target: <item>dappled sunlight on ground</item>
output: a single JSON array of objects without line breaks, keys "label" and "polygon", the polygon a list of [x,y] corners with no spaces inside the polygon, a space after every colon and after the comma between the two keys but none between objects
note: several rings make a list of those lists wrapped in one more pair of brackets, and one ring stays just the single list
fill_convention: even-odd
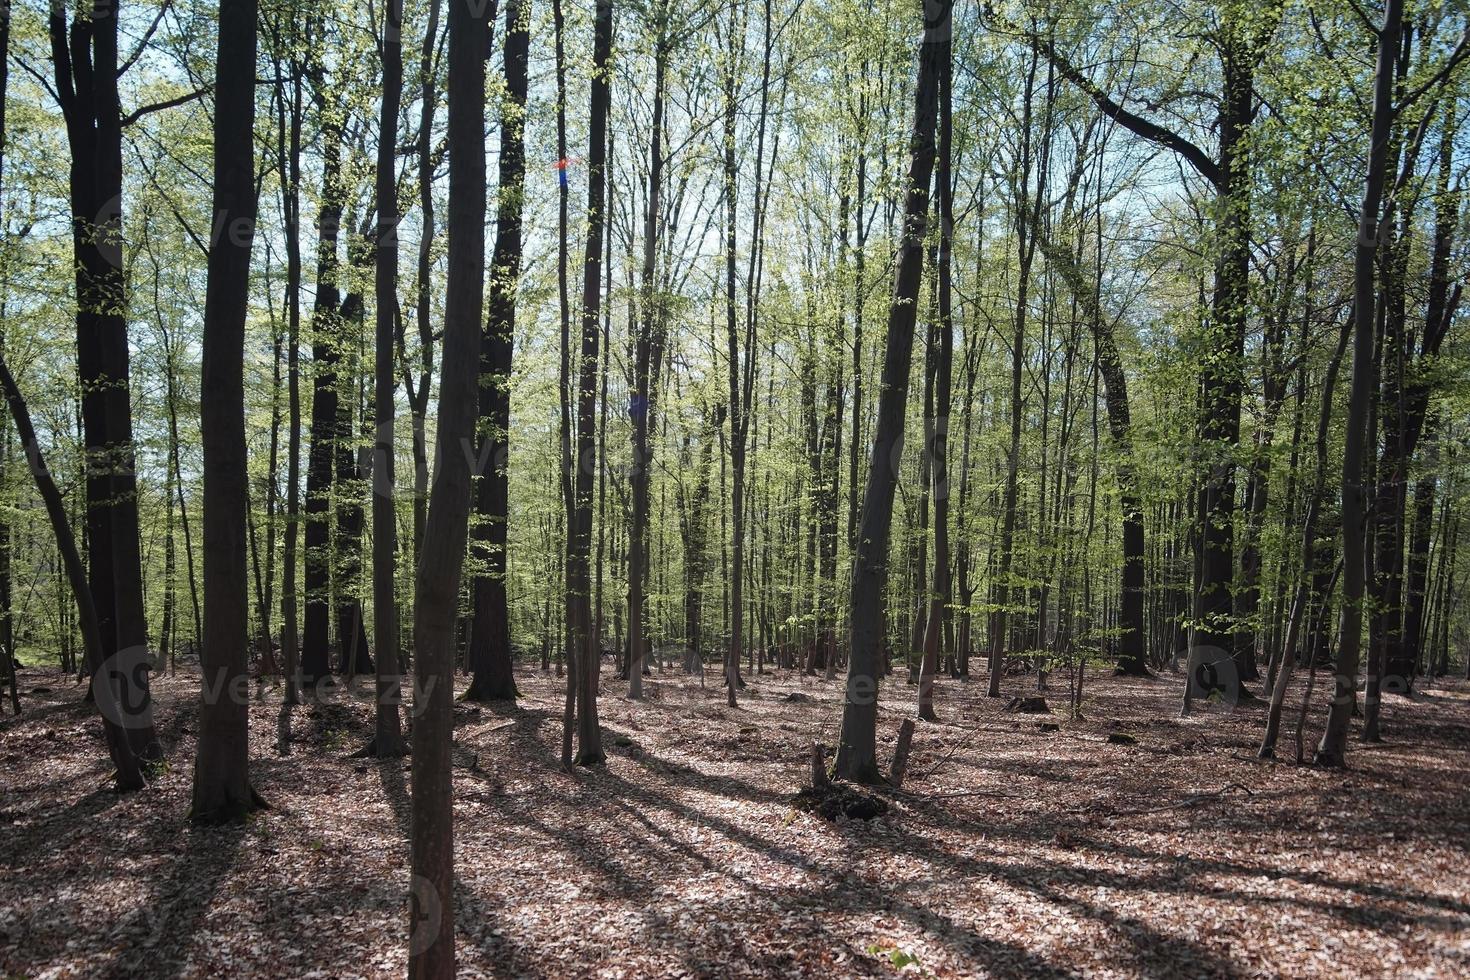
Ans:
[{"label": "dappled sunlight on ground", "polygon": [[[790,674],[751,676],[738,709],[727,709],[720,686],[674,673],[650,676],[644,703],[629,702],[604,664],[605,769],[569,776],[558,769],[563,682],[534,670],[517,675],[524,698],[515,705],[456,705],[456,831],[460,962],[463,975],[893,975],[899,968],[942,976],[1402,975],[1470,972],[1470,694],[1461,682],[1386,702],[1386,744],[1350,747],[1351,770],[1343,774],[1253,759],[1265,712],[1259,703],[1177,719],[1179,680],[1089,677],[1081,721],[1004,713],[976,681],[939,680],[939,724],[919,723],[904,791],[885,818],[835,825],[793,809],[789,797],[807,777],[811,742],[836,743],[841,682]],[[251,708],[254,783],[273,808],[241,827],[203,830],[186,825],[198,679],[191,673],[157,680],[158,719],[171,767],[149,791],[120,799],[110,792],[99,725],[75,686],[51,671],[23,672],[26,715],[0,721],[0,973],[38,975],[402,975],[405,968],[409,763],[348,758],[371,734],[371,701],[346,696],[295,711],[291,756],[274,751],[280,691],[266,688]],[[885,764],[915,691],[898,674],[884,686],[879,753]],[[1014,677],[1006,695],[1032,693],[1033,678]],[[1282,758],[1292,758],[1293,710],[1282,739]],[[1317,715],[1308,722],[1308,752],[1320,727]]]}]

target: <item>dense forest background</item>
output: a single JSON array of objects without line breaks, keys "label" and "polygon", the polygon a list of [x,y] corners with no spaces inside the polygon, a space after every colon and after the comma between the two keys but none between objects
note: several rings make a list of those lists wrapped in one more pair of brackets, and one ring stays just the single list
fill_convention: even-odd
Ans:
[{"label": "dense forest background", "polygon": [[[1319,398],[1352,311],[1352,250],[1371,114],[1373,35],[1353,5],[1166,4],[1099,14],[1064,7],[957,9],[952,75],[950,305],[941,328],[931,239],[907,407],[883,614],[886,650],[900,663],[921,647],[940,521],[947,525],[944,654],[966,673],[973,648],[995,643],[1037,665],[1118,656],[1126,513],[1142,524],[1142,662],[1155,669],[1180,657],[1196,624],[1254,681],[1280,648],[1301,566],[1301,529],[1313,496]],[[725,649],[731,635],[732,525],[742,523],[745,645],[821,670],[842,631],[902,222],[914,82],[913,5],[772,3],[627,6],[614,11],[602,361],[598,365],[594,604],[604,646],[627,646],[630,578],[642,579],[642,639],[659,662]],[[437,5],[407,5],[404,89],[384,132],[380,6],[267,3],[261,7],[254,148],[260,217],[250,270],[246,373],[252,631],[277,637],[285,587],[324,607],[337,670],[372,631],[370,485],[374,423],[374,178],[377,147],[391,143],[399,206],[393,316],[395,595],[408,596],[423,530],[446,275],[444,33]],[[513,336],[484,366],[510,420],[485,468],[507,474],[499,504],[482,495],[461,603],[460,653],[477,645],[476,583],[498,582],[515,652],[547,662],[562,657],[565,521],[561,427],[574,382],[563,363],[567,320],[577,320],[591,11],[509,3],[489,24],[486,130],[492,202],[516,194],[522,223]],[[1374,346],[1369,462],[1382,609],[1418,672],[1441,668],[1460,635],[1456,550],[1464,437],[1463,334],[1451,287],[1463,277],[1462,11],[1436,2],[1405,13]],[[167,658],[200,644],[200,343],[211,188],[213,8],[171,2],[124,6],[119,19],[122,264],[142,591],[149,643]],[[71,155],[44,6],[17,3],[11,26],[5,169],[5,350],[76,523],[85,509],[68,168]],[[74,660],[81,643],[64,573],[13,433],[7,434],[8,624],[21,658]],[[1347,382],[1326,406],[1327,489],[1316,522],[1315,587],[1330,592]],[[501,114],[524,129],[524,182],[496,189]],[[504,68],[509,13],[525,36],[525,94],[509,93]],[[1204,526],[1226,539],[1227,577],[1196,568]],[[743,521],[730,510],[735,422],[744,459]],[[1201,576],[1229,600],[1213,611],[1193,608]],[[936,435],[949,437],[942,483],[931,480]],[[1114,432],[1108,398],[1126,403],[1126,432]],[[412,605],[400,597],[402,647],[412,634]],[[1202,485],[1225,490],[1201,522]],[[732,349],[742,402],[729,411]],[[1220,92],[1240,83],[1249,91],[1226,106]]]},{"label": "dense forest background", "polygon": [[[402,756],[404,687],[414,748],[413,869],[450,902],[451,700],[513,701],[530,670],[565,679],[562,765],[604,762],[598,695],[644,700],[656,676],[719,691],[730,710],[763,675],[820,677],[843,701],[834,764],[812,747],[812,782],[900,783],[914,728],[906,723],[891,767],[876,759],[877,694],[938,722],[983,681],[988,698],[1064,693],[1070,719],[1106,676],[1177,678],[1180,709],[1265,702],[1259,757],[1273,758],[1282,727],[1323,724],[1315,762],[1343,766],[1350,732],[1376,743],[1419,687],[1469,667],[1461,533],[1470,445],[1465,312],[1469,12],[1461,0],[1123,4],[673,0],[151,1],[76,5],[21,0],[5,9],[0,217],[0,377],[13,421],[0,436],[0,641],[13,711],[22,710],[16,664],[90,677],[122,790],[154,779],[167,752],[150,716],[149,679],[200,670],[204,692],[192,815],[210,822],[263,805],[247,774],[247,699],[220,696],[248,675],[282,687],[280,752],[289,752],[292,708],[361,682],[377,693],[369,755]],[[453,970],[452,921],[444,943],[412,961],[422,976]]]}]

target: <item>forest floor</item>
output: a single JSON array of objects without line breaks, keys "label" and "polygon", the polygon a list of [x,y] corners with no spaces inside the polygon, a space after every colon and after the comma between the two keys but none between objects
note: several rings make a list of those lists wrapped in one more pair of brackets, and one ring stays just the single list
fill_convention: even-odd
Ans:
[{"label": "forest floor", "polygon": [[[752,677],[737,710],[725,708],[722,689],[674,673],[650,677],[644,704],[630,703],[604,663],[601,711],[609,764],[571,777],[558,769],[562,681],[527,669],[517,676],[525,697],[513,706],[456,706],[456,907],[462,976],[770,976],[1443,976],[1470,975],[1470,687],[1455,681],[1386,704],[1386,744],[1350,746],[1349,772],[1254,760],[1265,709],[1258,704],[1177,719],[1178,679],[1089,678],[1081,722],[1005,713],[977,681],[939,683],[940,724],[919,723],[905,791],[879,820],[830,823],[792,807],[791,795],[808,777],[811,742],[836,743],[841,683],[790,675]],[[121,798],[110,791],[98,721],[67,678],[33,667],[20,674],[26,713],[0,720],[0,976],[401,976],[405,973],[410,764],[348,758],[370,734],[370,704],[344,696],[328,706],[296,709],[291,755],[276,754],[279,690],[252,704],[252,779],[272,808],[242,826],[203,830],[187,824],[198,674],[156,678],[157,720],[172,765],[149,790]],[[884,686],[882,764],[914,691],[898,680]],[[1014,677],[1007,694],[1031,694],[1032,677]],[[1316,713],[1308,724],[1308,752],[1322,722]]]}]

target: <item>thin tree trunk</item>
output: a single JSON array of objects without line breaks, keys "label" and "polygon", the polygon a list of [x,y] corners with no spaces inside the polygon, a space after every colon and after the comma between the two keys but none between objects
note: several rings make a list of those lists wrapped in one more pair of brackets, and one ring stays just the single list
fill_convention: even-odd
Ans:
[{"label": "thin tree trunk", "polygon": [[[559,483],[563,506],[563,523],[568,532],[562,552],[565,623],[562,633],[566,638],[563,652],[567,672],[560,762],[569,771],[573,763],[573,742],[578,680],[576,676],[577,651],[573,629],[577,608],[569,589],[572,573],[571,530],[576,520],[575,477],[576,465],[573,460],[571,373],[571,317],[568,268],[569,182],[567,147],[564,18],[561,0],[552,0],[556,88],[557,165],[559,176],[558,199],[558,241],[557,264],[560,327],[558,396],[561,467]],[[605,420],[607,350],[603,351],[603,416]],[[597,612],[601,615],[601,558],[599,554]],[[592,644],[601,650],[601,632],[599,627]],[[605,473],[605,464],[599,459],[599,478]],[[543,654],[543,670],[548,669],[547,658]],[[605,445],[605,424],[600,444]]]},{"label": "thin tree trunk", "polygon": [[953,238],[952,126],[952,57],[946,56],[940,68],[938,158],[935,180],[940,225],[938,251],[938,343],[935,389],[935,414],[931,446],[925,448],[932,455],[931,468],[934,508],[934,561],[919,681],[918,717],[928,720],[938,720],[933,703],[934,678],[939,668],[940,634],[950,591],[948,436],[953,357],[952,268],[951,254]]},{"label": "thin tree trunk", "polygon": [[1301,534],[1300,578],[1294,595],[1279,666],[1275,674],[1268,710],[1266,730],[1258,754],[1260,758],[1273,758],[1281,722],[1281,715],[1294,667],[1298,659],[1298,645],[1303,626],[1311,618],[1313,606],[1326,605],[1327,595],[1313,596],[1312,589],[1317,573],[1314,560],[1317,550],[1318,519],[1326,487],[1328,439],[1336,381],[1350,334],[1350,323],[1344,325],[1337,348],[1323,378],[1320,410],[1315,442],[1315,469]]},{"label": "thin tree trunk", "polygon": [[1314,759],[1320,766],[1343,767],[1360,657],[1366,567],[1363,531],[1367,512],[1363,469],[1366,425],[1371,391],[1374,323],[1376,319],[1375,261],[1393,115],[1392,99],[1396,59],[1403,16],[1403,0],[1387,0],[1378,47],[1374,86],[1372,122],[1365,189],[1359,217],[1359,230],[1354,256],[1354,340],[1351,387],[1342,473],[1342,539],[1343,543],[1342,604],[1334,689],[1326,727]]},{"label": "thin tree trunk", "polygon": [[575,762],[589,767],[605,761],[596,706],[600,669],[600,652],[596,647],[590,604],[591,579],[589,566],[593,502],[595,401],[600,336],[601,274],[605,212],[607,125],[610,103],[608,68],[612,38],[612,0],[597,0],[595,9],[593,74],[591,80],[588,165],[588,226],[585,250],[580,359],[578,368],[575,497],[574,521],[568,526],[569,551],[567,588],[575,606],[572,622],[573,650],[577,659],[578,709],[578,749]]},{"label": "thin tree trunk", "polygon": [[203,445],[204,514],[205,642],[200,658],[203,686],[190,818],[197,822],[216,823],[238,820],[264,804],[250,784],[248,766],[247,638],[249,633],[248,584],[245,563],[246,516],[248,508],[243,360],[250,277],[250,255],[257,207],[253,142],[257,33],[255,0],[222,0],[215,95],[213,218],[203,325],[203,361],[201,377],[201,441]]},{"label": "thin tree trunk", "polygon": [[[300,291],[302,272],[300,241],[300,166],[302,115],[302,73],[300,63],[293,58],[291,65],[291,107],[288,126],[284,92],[278,96],[277,130],[278,144],[278,175],[280,179],[287,265],[286,289],[288,422],[285,527],[282,580],[282,647],[286,685],[283,709],[300,701],[300,634],[298,617],[297,586],[300,492],[301,408],[300,389]],[[277,62],[278,75],[282,66]]]},{"label": "thin tree trunk", "polygon": [[488,29],[485,7],[451,2],[449,9],[448,151],[449,155],[448,264],[435,471],[416,582],[414,621],[415,669],[411,897],[415,906],[410,942],[409,976],[414,980],[450,980],[455,974],[453,836],[451,753],[456,614],[468,531],[484,277],[484,216],[486,205],[484,121],[485,52]]},{"label": "thin tree trunk", "polygon": [[940,73],[950,56],[950,2],[942,0],[925,12],[925,29],[919,57],[908,175],[905,185],[905,218],[887,327],[886,352],[881,378],[877,419],[851,580],[851,641],[840,742],[835,766],[839,778],[868,783],[883,781],[876,759],[877,689],[882,668],[883,601],[898,461],[901,451],[919,291],[921,283],[929,204],[929,189],[935,157],[935,131]]},{"label": "thin tree trunk", "polygon": [[377,675],[374,735],[370,753],[379,758],[401,757],[406,751],[398,708],[401,699],[396,571],[395,390],[395,340],[398,312],[397,281],[399,250],[397,231],[399,212],[396,163],[398,123],[403,84],[402,31],[402,0],[389,0],[385,9],[380,51],[383,70],[383,90],[380,108],[375,184],[378,231],[375,244],[374,445],[372,468],[372,584],[374,623],[373,642]]}]

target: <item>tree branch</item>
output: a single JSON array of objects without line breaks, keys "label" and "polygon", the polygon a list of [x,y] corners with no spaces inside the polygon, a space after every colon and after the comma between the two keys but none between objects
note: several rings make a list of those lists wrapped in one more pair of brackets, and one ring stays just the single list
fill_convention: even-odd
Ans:
[{"label": "tree branch", "polygon": [[1129,110],[1113,100],[1064,56],[1057,51],[1050,41],[1030,31],[1021,30],[1021,34],[1033,49],[1047,58],[1060,75],[1069,80],[1093,100],[1099,111],[1144,139],[1171,150],[1183,157],[1203,177],[1218,188],[1223,178],[1214,160],[1198,146],[1180,135]]},{"label": "tree branch", "polygon": [[159,111],[184,105],[197,100],[208,94],[209,90],[205,87],[180,96],[143,106],[121,118],[120,125],[125,128],[147,115]]}]

